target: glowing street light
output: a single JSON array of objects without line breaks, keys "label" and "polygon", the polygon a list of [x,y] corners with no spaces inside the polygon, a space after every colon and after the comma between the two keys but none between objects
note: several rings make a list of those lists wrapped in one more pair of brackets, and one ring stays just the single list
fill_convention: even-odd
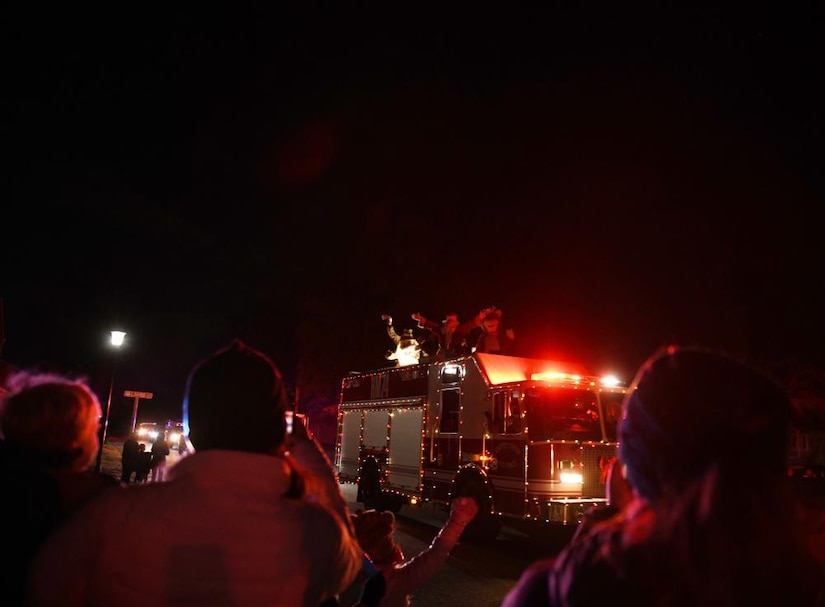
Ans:
[{"label": "glowing street light", "polygon": [[[107,403],[103,423],[101,439],[96,461],[95,471],[100,473],[102,458],[103,448],[106,440],[109,420],[114,382],[116,357],[114,353],[112,356],[112,365]],[[125,341],[126,332],[115,330],[111,330],[111,344],[116,350],[120,348]]]}]

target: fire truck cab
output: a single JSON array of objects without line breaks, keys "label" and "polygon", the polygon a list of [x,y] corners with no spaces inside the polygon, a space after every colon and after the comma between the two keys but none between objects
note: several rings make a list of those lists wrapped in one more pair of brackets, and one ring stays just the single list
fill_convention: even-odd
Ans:
[{"label": "fire truck cab", "polygon": [[480,513],[465,532],[465,537],[494,538],[507,516],[547,523],[576,524],[587,507],[605,501],[605,475],[607,463],[616,453],[616,427],[626,387],[585,373],[576,366],[555,361],[478,353],[458,358],[351,374],[342,379],[339,401],[335,462],[340,481],[358,483],[358,498],[368,508],[389,509],[397,512],[403,504],[448,503],[454,496],[471,495],[480,503]]}]

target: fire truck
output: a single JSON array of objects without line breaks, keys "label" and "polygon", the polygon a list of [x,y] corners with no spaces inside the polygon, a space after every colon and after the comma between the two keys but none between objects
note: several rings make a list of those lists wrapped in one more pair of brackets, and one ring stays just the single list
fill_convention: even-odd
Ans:
[{"label": "fire truck", "polygon": [[454,496],[472,496],[480,504],[480,513],[466,529],[464,538],[494,539],[507,517],[546,523],[577,524],[586,508],[604,502],[606,468],[617,449],[616,427],[626,389],[617,382],[587,374],[580,366],[556,361],[480,353],[457,358],[350,374],[342,379],[338,405],[338,421],[334,460],[340,481],[358,483],[358,499],[365,507],[397,511],[404,505],[440,504],[446,507]]}]

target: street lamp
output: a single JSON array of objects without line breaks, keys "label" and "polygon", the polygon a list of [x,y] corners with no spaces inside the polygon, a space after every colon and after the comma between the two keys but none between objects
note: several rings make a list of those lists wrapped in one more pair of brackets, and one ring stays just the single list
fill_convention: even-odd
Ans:
[{"label": "street lamp", "polygon": [[[101,439],[96,461],[95,471],[99,473],[101,469],[103,448],[106,440],[112,399],[115,371],[116,356],[113,353],[112,360],[112,364],[109,389],[107,403],[103,423]],[[123,343],[127,332],[116,330],[111,330],[111,345],[118,350]]]}]

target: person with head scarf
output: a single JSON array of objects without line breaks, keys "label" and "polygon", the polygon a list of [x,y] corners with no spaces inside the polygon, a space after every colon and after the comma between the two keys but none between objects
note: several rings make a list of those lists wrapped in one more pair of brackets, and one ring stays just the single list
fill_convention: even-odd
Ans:
[{"label": "person with head scarf", "polygon": [[705,605],[825,605],[825,566],[795,512],[796,503],[786,480],[786,444],[792,405],[782,388],[767,374],[727,354],[704,348],[669,346],[657,351],[641,366],[625,398],[619,425],[619,461],[625,485],[611,515],[584,530],[554,558],[531,564],[505,598],[502,607],[614,604],[686,606]]}]

